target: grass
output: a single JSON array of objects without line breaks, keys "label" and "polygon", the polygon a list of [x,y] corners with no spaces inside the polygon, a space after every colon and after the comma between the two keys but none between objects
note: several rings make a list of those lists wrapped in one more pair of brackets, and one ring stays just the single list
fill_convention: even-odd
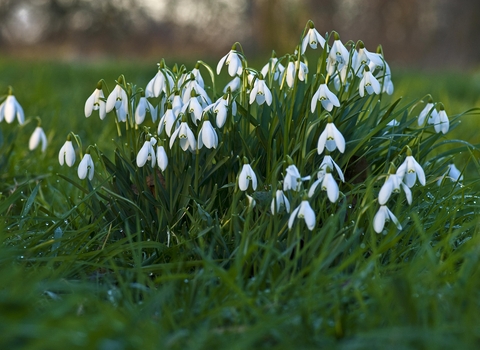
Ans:
[{"label": "grass", "polygon": [[[397,232],[391,222],[383,235],[366,228],[377,210],[372,205],[358,204],[354,197],[362,192],[372,202],[375,182],[342,189],[350,198],[334,204],[315,196],[320,223],[311,234],[300,224],[287,231],[287,217],[272,221],[266,204],[257,196],[257,209],[249,210],[238,192],[212,184],[205,192],[189,192],[184,196],[199,206],[183,212],[172,210],[172,218],[161,217],[176,229],[170,243],[147,232],[161,232],[155,225],[147,226],[141,219],[151,214],[146,210],[131,209],[135,198],[127,189],[108,182],[108,162],[98,176],[107,192],[93,190],[90,184],[76,180],[76,170],[59,167],[56,154],[70,131],[78,133],[85,144],[96,144],[112,160],[115,156],[111,145],[116,126],[102,122],[95,116],[84,119],[83,104],[101,77],[111,85],[120,73],[143,87],[155,73],[155,66],[128,63],[94,65],[51,62],[0,61],[0,86],[12,85],[28,117],[40,116],[49,141],[47,153],[29,152],[27,146],[34,122],[22,126],[1,124],[0,154],[0,225],[2,244],[0,251],[0,346],[7,349],[97,348],[101,349],[216,348],[337,348],[341,349],[476,348],[480,345],[479,320],[480,292],[478,177],[478,114],[467,115],[448,136],[476,144],[476,151],[457,142],[431,151],[426,145],[421,153],[433,158],[442,154],[455,160],[456,165],[467,164],[464,186],[446,185],[439,188],[431,178],[425,188],[415,187],[414,204],[406,217],[403,196],[392,209],[401,219],[405,229]],[[480,105],[479,77],[468,73],[423,73],[393,70],[396,92],[391,101],[403,95],[402,110],[411,110],[410,102],[429,93],[443,103],[451,116]],[[226,197],[238,203],[239,211],[225,214],[221,209]],[[110,209],[134,213],[119,220]],[[232,175],[224,175],[234,182],[238,164],[232,161]],[[182,175],[192,169],[169,167]],[[129,153],[116,154],[127,165]],[[244,142],[254,148],[256,135]],[[414,116],[422,109],[421,105],[410,113]],[[372,162],[381,162],[367,151]],[[243,152],[245,146],[232,145]],[[303,159],[298,152],[294,160]],[[304,168],[309,166],[307,154]],[[140,178],[150,173],[138,173]]]}]

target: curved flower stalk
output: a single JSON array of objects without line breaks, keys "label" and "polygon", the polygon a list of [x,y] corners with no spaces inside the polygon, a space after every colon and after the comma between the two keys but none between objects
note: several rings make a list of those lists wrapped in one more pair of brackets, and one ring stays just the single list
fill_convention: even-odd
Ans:
[{"label": "curved flower stalk", "polygon": [[224,65],[228,66],[228,73],[232,78],[236,75],[241,75],[243,70],[242,65],[242,60],[240,54],[236,50],[236,44],[234,44],[229,52],[224,56],[220,60],[217,65],[216,73],[219,75],[223,66]]},{"label": "curved flower stalk", "polygon": [[315,93],[312,98],[311,105],[311,110],[313,114],[315,110],[318,101],[320,101],[324,109],[331,112],[334,106],[336,107],[340,107],[340,103],[336,95],[331,92],[326,84],[322,83],[319,87]]},{"label": "curved flower stalk", "polygon": [[146,164],[147,160],[151,162],[151,167],[153,168],[155,166],[156,162],[156,157],[155,152],[153,147],[157,141],[153,138],[149,139],[151,140],[146,140],[137,155],[136,159],[136,163],[138,167],[142,167]]},{"label": "curved flower stalk", "polygon": [[218,147],[218,137],[216,132],[208,119],[205,119],[199,132],[198,137],[198,149],[201,149],[205,144],[205,147],[209,149]]},{"label": "curved flower stalk", "polygon": [[40,125],[38,125],[32,134],[29,140],[29,150],[33,150],[38,147],[38,146],[41,142],[41,151],[44,153],[47,147],[47,138],[45,133],[43,129]]},{"label": "curved flower stalk", "polygon": [[126,122],[128,114],[128,97],[125,91],[121,85],[124,80],[122,76],[118,80],[118,82],[113,91],[108,96],[106,104],[106,113],[108,113],[115,108],[117,114],[117,118],[119,122]]},{"label": "curved flower stalk", "polygon": [[93,179],[94,173],[94,163],[90,154],[90,152],[87,148],[87,150],[79,165],[77,172],[78,176],[81,179],[85,179],[88,175],[88,179],[91,181]]},{"label": "curved flower stalk", "polygon": [[317,150],[318,154],[321,154],[325,148],[330,152],[331,152],[338,148],[338,150],[343,154],[345,150],[345,140],[343,136],[333,123],[330,116],[329,120],[324,130],[320,136],[318,142],[317,146]]},{"label": "curved flower stalk", "polygon": [[307,227],[310,231],[314,229],[316,221],[316,216],[307,199],[303,199],[300,205],[295,209],[292,212],[289,219],[288,224],[289,229],[292,229],[294,222],[296,218],[303,219]]},{"label": "curved flower stalk", "polygon": [[193,133],[187,124],[185,115],[182,116],[182,121],[179,127],[175,130],[170,139],[169,145],[171,149],[177,138],[178,137],[181,148],[185,151],[188,149],[193,152],[196,150],[196,142],[195,137]]},{"label": "curved flower stalk", "polygon": [[313,49],[316,49],[318,43],[323,49],[325,44],[325,39],[321,36],[315,28],[313,22],[308,20],[308,24],[309,28],[303,39],[302,44],[301,53],[304,54],[306,50],[307,46],[309,46]]},{"label": "curved flower stalk", "polygon": [[97,86],[93,93],[90,95],[86,101],[84,109],[85,115],[88,119],[94,110],[98,110],[100,119],[103,120],[106,115],[106,104],[104,94],[102,88],[103,84],[101,79],[97,84]]},{"label": "curved flower stalk", "polygon": [[266,84],[264,78],[263,80],[263,76],[260,75],[255,81],[252,89],[250,93],[250,98],[249,103],[251,104],[255,101],[260,105],[261,105],[265,102],[270,106],[272,102],[272,94],[270,90]]},{"label": "curved flower stalk", "polygon": [[448,133],[449,127],[449,120],[442,103],[439,103],[439,110],[437,114],[433,120],[434,128],[437,134],[441,132],[444,134]]},{"label": "curved flower stalk", "polygon": [[75,151],[72,143],[70,134],[69,134],[65,143],[60,149],[58,157],[60,165],[67,164],[67,166],[71,167],[74,165],[76,157],[75,155]]},{"label": "curved flower stalk", "polygon": [[394,214],[390,211],[388,207],[384,205],[381,205],[378,211],[374,217],[374,220],[373,225],[375,232],[380,233],[382,232],[386,221],[390,221],[391,220],[396,226],[399,230],[402,230],[402,227],[400,223]]},{"label": "curved flower stalk", "polygon": [[16,117],[19,124],[22,125],[25,121],[25,117],[23,109],[16,99],[13,94],[13,90],[10,86],[8,90],[8,95],[5,100],[0,106],[0,123],[4,119],[9,124],[13,122]]},{"label": "curved flower stalk", "polygon": [[418,124],[419,126],[423,126],[425,122],[425,120],[428,116],[428,124],[434,124],[434,120],[438,120],[438,113],[433,102],[433,100],[430,95],[428,101],[428,102],[420,113],[418,117]]},{"label": "curved flower stalk", "polygon": [[370,70],[368,66],[365,66],[363,76],[359,84],[359,93],[360,97],[364,97],[365,91],[370,95],[374,93],[376,94],[380,94],[381,90],[381,88],[380,84],[376,78],[373,75]]},{"label": "curved flower stalk", "polygon": [[145,95],[147,98],[154,97],[158,97],[163,92],[166,96],[170,95],[173,90],[175,85],[174,80],[171,73],[165,66],[164,60],[158,64],[158,71],[154,77],[150,80],[145,89]]},{"label": "curved flower stalk", "polygon": [[290,203],[283,191],[278,189],[276,192],[275,197],[272,199],[270,208],[273,215],[274,214],[279,213],[284,210],[288,213],[290,212]]},{"label": "curved flower stalk", "polygon": [[401,178],[402,178],[404,182],[409,188],[413,187],[417,179],[417,177],[421,185],[425,186],[426,182],[425,174],[423,169],[420,165],[414,158],[412,155],[411,149],[407,146],[407,155],[405,160],[400,166],[397,170],[396,174]]},{"label": "curved flower stalk", "polygon": [[255,191],[257,187],[257,177],[250,164],[246,163],[249,161],[245,158],[244,159],[244,163],[241,171],[238,178],[238,185],[240,190],[245,192],[248,188],[250,183],[253,190]]},{"label": "curved flower stalk", "polygon": [[273,75],[273,80],[275,81],[279,81],[285,70],[285,68],[279,61],[275,55],[275,52],[273,52],[272,56],[269,60],[269,62],[261,69],[261,73],[265,78],[268,74]]},{"label": "curved flower stalk", "polygon": [[164,148],[164,146],[159,144],[158,146],[157,144],[157,152],[156,150],[157,161],[158,167],[164,172],[168,165],[168,157]]}]

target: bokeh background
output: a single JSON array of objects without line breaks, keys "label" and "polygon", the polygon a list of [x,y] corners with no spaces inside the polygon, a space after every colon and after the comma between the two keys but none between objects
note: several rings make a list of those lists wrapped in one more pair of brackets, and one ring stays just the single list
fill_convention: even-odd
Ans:
[{"label": "bokeh background", "polygon": [[307,20],[312,19],[320,33],[335,30],[339,32],[343,41],[363,39],[372,52],[379,43],[383,45],[388,61],[396,67],[406,66],[427,69],[437,68],[472,69],[480,63],[480,47],[477,43],[480,32],[480,0],[257,0],[0,0],[0,54],[36,58],[44,56],[68,60],[88,60],[113,57],[151,59],[160,57],[201,55],[202,59],[214,58],[228,50],[234,41],[241,42],[248,56],[268,54],[274,49],[281,55],[291,51],[296,44]]}]

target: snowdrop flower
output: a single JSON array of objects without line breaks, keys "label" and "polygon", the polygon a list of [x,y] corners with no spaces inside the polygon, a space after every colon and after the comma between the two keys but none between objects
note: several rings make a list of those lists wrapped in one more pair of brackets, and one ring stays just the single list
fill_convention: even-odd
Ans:
[{"label": "snowdrop flower", "polygon": [[207,107],[204,111],[205,112],[211,110],[213,110],[213,112],[216,116],[216,124],[218,128],[222,128],[226,121],[227,116],[228,112],[228,103],[227,98],[228,98],[227,94],[226,94],[221,97],[214,103]]},{"label": "snowdrop flower", "polygon": [[323,82],[313,96],[311,103],[311,110],[313,114],[315,110],[318,101],[320,101],[324,109],[330,112],[334,106],[339,107],[340,103],[336,95],[331,92],[326,84]]},{"label": "snowdrop flower", "polygon": [[419,126],[423,126],[426,118],[428,115],[428,124],[433,124],[434,122],[433,121],[438,119],[438,113],[435,108],[435,106],[431,97],[430,96],[428,102],[424,108],[420,113],[418,117],[418,124]]},{"label": "snowdrop flower", "polygon": [[261,74],[265,77],[269,74],[273,74],[273,79],[274,81],[278,81],[282,75],[285,69],[285,68],[278,60],[274,55],[269,61],[261,70]]},{"label": "snowdrop flower", "polygon": [[158,145],[157,148],[156,157],[157,155],[157,163],[159,167],[162,171],[166,171],[165,170],[168,165],[168,158],[165,150],[163,146],[164,145]]},{"label": "snowdrop flower", "polygon": [[[321,182],[321,187],[322,191],[326,191],[329,199],[333,204],[338,200],[339,196],[339,188],[331,173],[331,168],[327,165],[324,171],[323,169],[317,174],[318,178],[312,185],[308,193],[308,197],[312,197],[317,187]],[[343,172],[342,177],[343,179]]]},{"label": "snowdrop flower", "polygon": [[318,142],[317,146],[317,150],[318,154],[321,154],[325,148],[330,152],[331,152],[338,148],[338,149],[342,154],[345,150],[345,140],[343,136],[333,123],[330,117],[325,129],[320,136]]},{"label": "snowdrop flower", "polygon": [[380,233],[382,232],[386,221],[390,221],[391,220],[396,226],[401,231],[402,227],[400,223],[393,213],[389,210],[387,206],[383,205],[381,205],[378,211],[374,217],[374,221],[373,225],[375,232]]},{"label": "snowdrop flower", "polygon": [[174,81],[171,75],[172,73],[166,69],[163,60],[159,65],[158,71],[154,77],[150,80],[146,87],[145,91],[145,95],[147,98],[154,97],[158,97],[162,91],[165,95],[170,95],[170,93],[174,87]]},{"label": "snowdrop flower", "polygon": [[329,154],[326,154],[322,162],[319,167],[319,170],[317,174],[317,179],[312,185],[308,193],[308,197],[312,197],[318,185],[323,182],[323,180],[327,172],[327,168],[332,170],[335,168],[341,181],[345,183],[344,175],[342,171],[338,165],[333,160]]},{"label": "snowdrop flower", "polygon": [[325,44],[325,40],[318,32],[315,28],[313,22],[309,20],[308,25],[309,25],[309,29],[302,41],[302,48],[301,53],[304,54],[308,44],[312,49],[316,49],[318,43],[323,48]]},{"label": "snowdrop flower", "polygon": [[253,197],[248,195],[247,193],[246,195],[248,203],[248,206],[250,209],[255,207],[256,205],[256,201]]},{"label": "snowdrop flower", "polygon": [[182,99],[178,91],[177,91],[174,96],[173,100],[171,104],[171,108],[175,117],[178,117],[179,113],[181,113],[182,108],[184,104]]},{"label": "snowdrop flower", "polygon": [[[383,60],[383,68],[381,65],[381,68],[377,77],[383,82],[383,86],[382,91],[390,95],[392,95],[394,91],[394,87],[393,83],[391,79],[391,71],[389,66],[387,62]],[[385,72],[382,74],[383,70]]]},{"label": "snowdrop flower", "polygon": [[385,182],[381,188],[378,197],[378,201],[380,205],[385,205],[393,192],[398,193],[400,192],[400,187],[402,187],[406,195],[407,201],[410,205],[412,201],[412,194],[410,188],[402,181],[402,177],[395,173],[388,174]]},{"label": "snowdrop flower", "polygon": [[304,63],[300,61],[295,61],[297,62],[290,61],[287,66],[286,73],[286,79],[287,85],[291,88],[293,88],[297,74],[298,71],[298,79],[301,81],[305,81],[306,77],[308,73],[308,68],[305,63]]},{"label": "snowdrop flower", "polygon": [[290,204],[288,199],[282,190],[277,190],[276,193],[275,197],[272,199],[270,208],[272,213],[273,214],[281,212],[284,209],[287,213],[290,212]]},{"label": "snowdrop flower", "polygon": [[61,148],[59,152],[59,162],[61,166],[65,163],[70,167],[74,165],[75,161],[75,150],[74,150],[70,135],[68,135],[67,140],[63,146]]},{"label": "snowdrop flower", "polygon": [[160,120],[158,127],[157,134],[160,135],[165,128],[165,130],[167,135],[170,137],[172,132],[173,127],[177,128],[179,125],[174,114],[172,107],[170,103],[167,105],[167,109],[165,113]]},{"label": "snowdrop flower", "polygon": [[203,112],[203,108],[200,103],[198,98],[195,92],[195,90],[192,90],[191,96],[189,100],[186,102],[182,108],[181,113],[190,113],[191,118],[193,123],[197,126],[197,121],[201,120]]},{"label": "snowdrop flower", "polygon": [[437,185],[440,186],[442,182],[445,177],[449,178],[452,182],[459,182],[463,181],[463,175],[461,175],[461,172],[453,163],[448,165],[448,168],[445,174],[440,177],[437,182]]},{"label": "snowdrop flower", "polygon": [[354,54],[352,59],[352,63],[353,69],[355,73],[358,77],[362,77],[364,70],[365,65],[370,67],[368,68],[372,71],[378,66],[383,66],[383,61],[379,54],[369,52],[365,47],[363,42],[361,40],[358,45],[358,52],[354,50]]},{"label": "snowdrop flower", "polygon": [[266,84],[264,79],[261,75],[255,80],[253,88],[250,93],[250,98],[249,103],[251,104],[255,101],[260,105],[261,105],[265,102],[270,106],[272,102],[272,95],[270,90]]},{"label": "snowdrop flower", "polygon": [[289,230],[290,229],[292,229],[294,222],[296,218],[304,219],[305,222],[309,230],[313,230],[315,226],[316,218],[315,213],[306,199],[304,199],[299,206],[295,209],[293,211],[290,216],[288,223]]},{"label": "snowdrop flower", "polygon": [[237,76],[227,84],[223,90],[223,93],[225,93],[229,90],[228,89],[233,92],[239,89],[241,85],[241,81],[239,77]]},{"label": "snowdrop flower", "polygon": [[370,96],[372,93],[379,94],[380,94],[381,88],[380,84],[376,78],[373,75],[368,67],[369,66],[365,66],[363,76],[359,84],[359,93],[360,97],[364,97],[365,91],[365,89]]},{"label": "snowdrop flower", "polygon": [[135,123],[138,125],[142,124],[145,118],[147,111],[150,113],[153,122],[156,122],[157,116],[157,112],[155,107],[147,100],[145,96],[142,96],[140,99],[135,112]]},{"label": "snowdrop flower", "polygon": [[156,157],[155,152],[153,146],[156,142],[156,140],[152,138],[151,140],[146,140],[137,155],[136,159],[136,163],[138,167],[143,167],[146,163],[147,161],[151,161],[151,165],[152,169],[155,166],[156,162]]},{"label": "snowdrop flower", "polygon": [[125,91],[121,86],[124,80],[122,76],[118,79],[118,83],[114,89],[110,94],[107,99],[106,106],[106,113],[108,113],[115,108],[117,115],[118,121],[125,122],[128,114],[128,99],[127,95]]},{"label": "snowdrop flower", "polygon": [[330,77],[335,71],[335,69],[341,70],[344,66],[348,64],[349,58],[349,52],[340,40],[338,33],[334,32],[334,42],[331,48],[327,60],[327,73]]},{"label": "snowdrop flower", "polygon": [[16,116],[19,124],[21,125],[25,122],[25,117],[23,109],[16,99],[13,93],[13,89],[9,87],[8,95],[5,100],[0,106],[0,123],[4,118],[7,123],[12,123]]},{"label": "snowdrop flower", "polygon": [[185,151],[188,149],[193,152],[196,148],[196,142],[194,134],[188,126],[185,116],[183,114],[182,118],[182,122],[179,127],[175,130],[170,139],[169,145],[171,149],[178,136],[181,148]]},{"label": "snowdrop flower", "polygon": [[200,86],[203,88],[204,88],[204,82],[203,78],[199,69],[200,68],[200,64],[201,63],[197,62],[194,68],[191,72],[193,75],[195,79],[195,80],[198,84]]},{"label": "snowdrop flower", "polygon": [[438,113],[433,121],[434,127],[436,133],[443,132],[441,133],[445,134],[448,132],[449,128],[449,120],[442,103],[439,103],[439,109]]},{"label": "snowdrop flower", "polygon": [[104,100],[105,99],[104,94],[102,88],[102,81],[99,81],[95,90],[86,101],[84,109],[85,116],[88,118],[94,110],[98,110],[100,119],[103,120],[106,115],[106,104]]},{"label": "snowdrop flower", "polygon": [[204,120],[204,121],[198,135],[198,149],[201,149],[205,144],[205,147],[209,149],[218,147],[218,137],[216,132],[211,124],[209,120]]},{"label": "snowdrop flower", "polygon": [[407,155],[405,160],[400,166],[397,170],[396,174],[401,178],[403,178],[404,183],[410,188],[415,184],[417,177],[421,185],[425,186],[426,180],[424,171],[420,164],[416,161],[412,155],[411,149],[407,145]]},{"label": "snowdrop flower", "polygon": [[38,125],[32,134],[29,140],[29,150],[34,150],[41,142],[42,146],[41,149],[44,153],[47,147],[47,139],[44,131],[42,127]]},{"label": "snowdrop flower", "polygon": [[399,123],[396,119],[393,119],[385,125],[388,127],[395,127],[399,125],[400,125],[400,121]]},{"label": "snowdrop flower", "polygon": [[251,164],[245,163],[248,161],[245,157],[244,159],[244,163],[241,171],[239,175],[238,182],[239,189],[242,191],[246,191],[248,188],[251,181],[253,191],[254,190],[256,190],[257,186],[257,178],[255,173],[250,165]]},{"label": "snowdrop flower", "polygon": [[228,74],[232,77],[233,77],[238,74],[239,76],[242,72],[242,61],[239,55],[236,50],[236,44],[234,44],[231,49],[226,55],[221,58],[217,65],[217,74],[219,75],[224,64],[229,67],[228,68]]},{"label": "snowdrop flower", "polygon": [[88,150],[87,151],[79,164],[78,170],[77,172],[78,176],[80,179],[84,179],[88,176],[90,182],[93,178],[94,172],[94,164],[91,156]]},{"label": "snowdrop flower", "polygon": [[210,98],[202,86],[197,82],[192,73],[191,76],[184,88],[182,95],[182,100],[184,104],[188,102],[194,95],[199,97],[199,101],[202,105],[202,107],[206,107],[207,105],[212,103]]},{"label": "snowdrop flower", "polygon": [[302,181],[307,181],[311,179],[311,176],[301,177],[301,176],[298,169],[295,165],[291,164],[286,169],[286,174],[284,179],[284,183],[283,190],[285,191],[289,190],[300,191]]}]

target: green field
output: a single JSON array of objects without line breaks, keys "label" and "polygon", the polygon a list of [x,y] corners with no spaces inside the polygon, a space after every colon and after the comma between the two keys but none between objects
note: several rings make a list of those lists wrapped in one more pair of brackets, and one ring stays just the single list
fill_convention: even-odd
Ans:
[{"label": "green field", "polygon": [[[464,175],[463,186],[448,182],[438,187],[434,178],[427,175],[427,187],[414,186],[414,204],[408,208],[400,196],[391,210],[403,217],[404,231],[397,231],[391,221],[385,234],[376,234],[369,226],[353,228],[360,217],[373,218],[376,208],[349,199],[362,194],[373,203],[377,185],[342,187],[347,199],[340,205],[317,199],[317,227],[311,232],[299,223],[289,232],[286,217],[274,221],[268,211],[271,195],[265,200],[258,190],[256,210],[249,210],[239,192],[233,192],[238,164],[223,175],[226,185],[192,183],[178,198],[178,207],[185,197],[190,208],[183,211],[169,244],[165,244],[165,232],[159,232],[141,220],[151,214],[131,209],[133,205],[146,205],[151,196],[134,203],[133,189],[109,182],[106,164],[102,177],[89,182],[78,179],[76,169],[59,166],[58,153],[70,131],[80,135],[84,147],[95,144],[112,161],[119,143],[112,114],[102,121],[95,115],[84,117],[84,103],[102,77],[112,89],[119,75],[143,88],[157,71],[156,63],[114,62],[97,63],[31,62],[4,59],[0,61],[0,88],[3,93],[11,84],[29,122],[23,125],[0,123],[0,281],[0,349],[169,349],[202,348],[349,349],[477,349],[480,345],[480,275],[479,135],[480,117],[477,110],[454,119],[467,110],[480,107],[480,74],[472,72],[425,72],[393,69],[394,95],[384,97],[386,105],[400,98],[398,119],[417,116],[424,105],[413,106],[428,94],[443,104],[448,115],[456,121],[447,138],[438,138],[439,147],[418,146],[419,153],[454,162]],[[28,150],[28,141],[39,116],[49,142],[46,153]],[[218,164],[229,153],[220,149],[211,164]],[[387,155],[388,145],[379,141],[378,148]],[[257,147],[254,139],[238,148]],[[138,180],[152,174],[138,170]],[[119,156],[128,164],[129,152]],[[300,152],[291,157],[301,163]],[[313,167],[305,160],[305,168]]]}]

